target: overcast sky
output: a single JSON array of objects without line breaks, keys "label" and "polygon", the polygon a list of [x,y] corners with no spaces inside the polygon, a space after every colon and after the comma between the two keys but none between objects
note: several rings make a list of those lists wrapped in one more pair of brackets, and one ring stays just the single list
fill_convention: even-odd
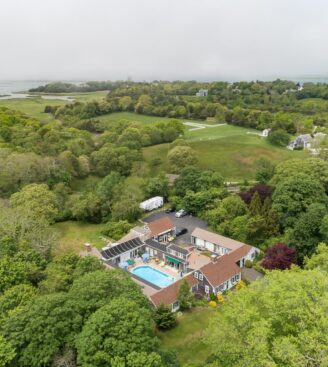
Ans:
[{"label": "overcast sky", "polygon": [[135,80],[172,79],[196,79],[201,80],[273,78],[277,77],[328,76],[328,0],[0,0],[0,80],[18,79],[115,80],[130,77]]}]

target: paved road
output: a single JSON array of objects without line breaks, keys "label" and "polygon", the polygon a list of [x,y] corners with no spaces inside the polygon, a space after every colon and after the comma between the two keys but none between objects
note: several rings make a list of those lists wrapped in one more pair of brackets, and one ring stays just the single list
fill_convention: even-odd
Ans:
[{"label": "paved road", "polygon": [[174,213],[167,213],[163,212],[159,212],[151,214],[143,220],[148,223],[155,220],[166,216],[170,217],[173,222],[175,223],[176,227],[180,227],[187,228],[188,232],[183,235],[178,237],[174,242],[180,245],[191,245],[191,234],[193,230],[197,227],[204,228],[202,229],[207,229],[208,227],[207,223],[203,220],[199,218],[192,216],[187,215],[187,216],[180,218],[176,218]]}]

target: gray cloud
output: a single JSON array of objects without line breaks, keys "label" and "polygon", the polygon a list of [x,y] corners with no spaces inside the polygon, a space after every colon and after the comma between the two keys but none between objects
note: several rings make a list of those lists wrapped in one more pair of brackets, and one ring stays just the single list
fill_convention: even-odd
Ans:
[{"label": "gray cloud", "polygon": [[134,80],[169,79],[239,79],[307,76],[327,76],[328,55],[327,42],[328,1],[322,0],[127,0],[0,0],[0,79],[124,79],[130,75]]}]

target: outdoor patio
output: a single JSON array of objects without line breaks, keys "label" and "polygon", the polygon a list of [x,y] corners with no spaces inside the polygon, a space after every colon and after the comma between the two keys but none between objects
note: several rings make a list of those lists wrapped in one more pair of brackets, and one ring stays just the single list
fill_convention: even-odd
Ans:
[{"label": "outdoor patio", "polygon": [[189,268],[191,268],[197,270],[204,266],[205,265],[211,262],[211,258],[209,256],[203,255],[200,251],[196,250],[193,250],[190,255],[188,261],[189,259]]}]

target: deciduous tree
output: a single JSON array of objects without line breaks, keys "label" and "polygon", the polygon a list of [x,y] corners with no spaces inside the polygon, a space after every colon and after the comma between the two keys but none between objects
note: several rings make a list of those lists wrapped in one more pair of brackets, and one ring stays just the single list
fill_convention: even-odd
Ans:
[{"label": "deciduous tree", "polygon": [[296,249],[288,246],[283,243],[277,243],[266,250],[264,258],[262,262],[262,266],[267,269],[271,270],[276,269],[284,270],[290,268],[292,264],[296,262]]}]

